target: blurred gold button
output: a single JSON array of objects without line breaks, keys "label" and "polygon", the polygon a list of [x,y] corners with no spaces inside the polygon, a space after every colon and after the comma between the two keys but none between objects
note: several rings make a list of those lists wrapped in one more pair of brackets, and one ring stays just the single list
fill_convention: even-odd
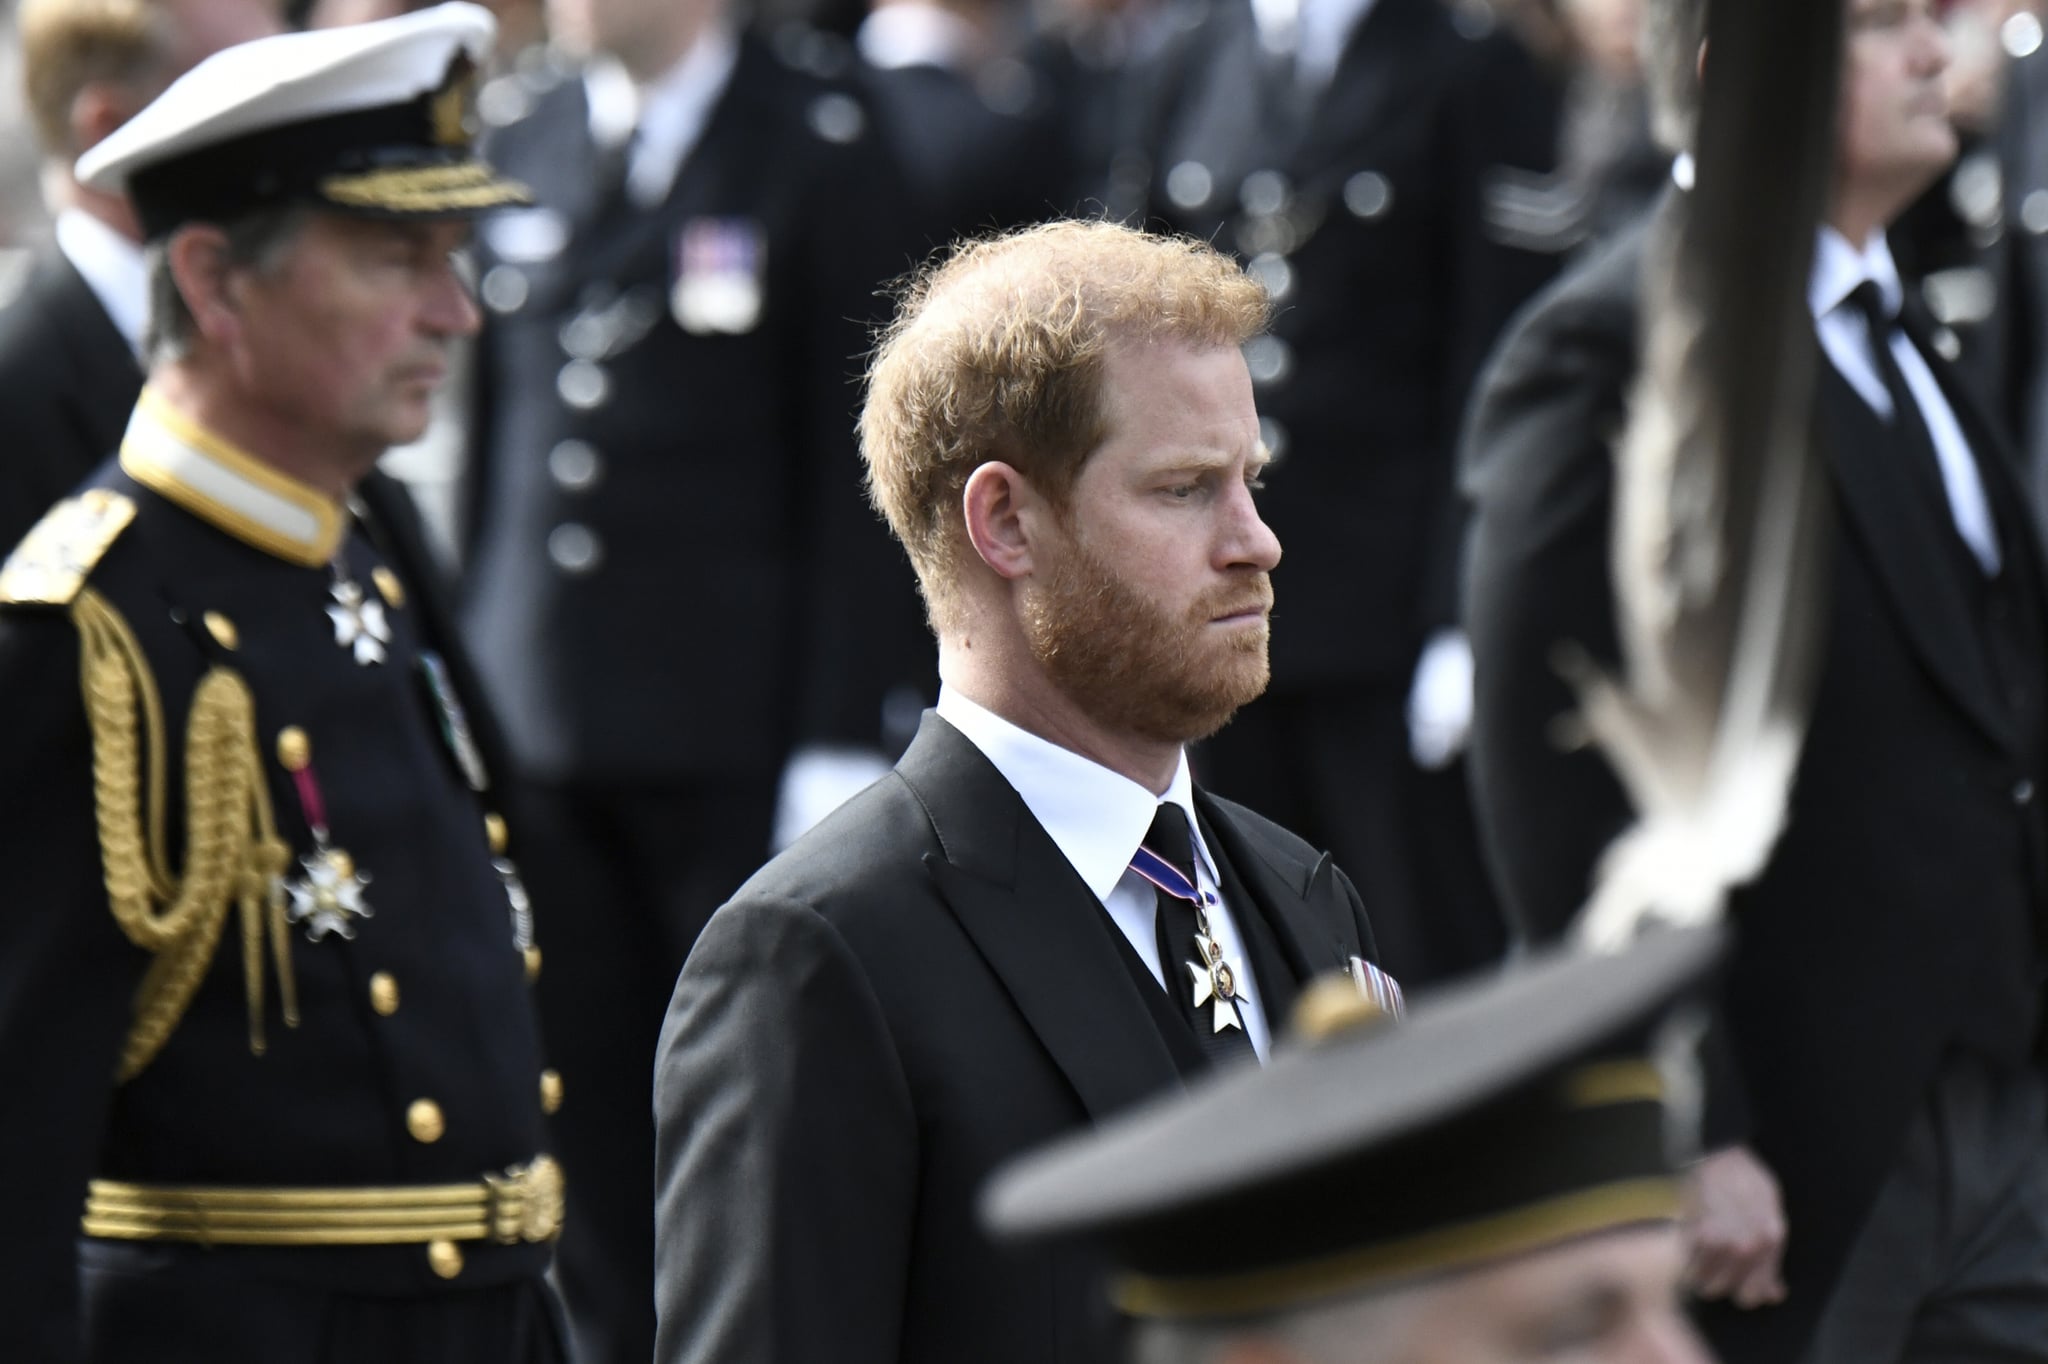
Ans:
[{"label": "blurred gold button", "polygon": [[278,760],[288,771],[297,772],[308,766],[310,762],[311,747],[309,738],[304,730],[297,726],[288,726],[279,731],[276,743]]},{"label": "blurred gold button", "polygon": [[558,1072],[552,1069],[546,1069],[541,1072],[539,1090],[541,1107],[544,1114],[552,1115],[558,1111],[562,1103],[564,1090],[562,1078]]},{"label": "blurred gold button", "polygon": [[230,619],[223,614],[213,611],[208,611],[202,614],[202,623],[208,632],[222,648],[232,651],[238,648],[238,631]]},{"label": "blurred gold button", "polygon": [[400,1000],[399,990],[395,979],[389,972],[379,971],[372,975],[369,982],[369,990],[372,1007],[379,1014],[387,1017],[398,1011]]},{"label": "blurred gold button", "polygon": [[430,1266],[435,1274],[444,1279],[453,1279],[462,1271],[464,1260],[460,1250],[452,1240],[436,1239],[428,1244],[427,1253]]},{"label": "blurred gold button", "polygon": [[500,814],[492,812],[484,816],[484,825],[489,847],[493,854],[503,854],[507,849],[509,836],[506,823]]},{"label": "blurred gold button", "polygon": [[430,1099],[418,1099],[408,1107],[406,1121],[409,1133],[418,1141],[424,1144],[430,1144],[440,1139],[445,1131],[445,1121],[439,1106]]},{"label": "blurred gold button", "polygon": [[541,972],[542,964],[542,951],[536,946],[530,946],[524,949],[524,962],[526,979],[529,984],[537,981]]},{"label": "blurred gold button", "polygon": [[403,607],[406,596],[403,586],[396,574],[387,566],[379,565],[372,569],[372,580],[380,594],[392,608]]}]

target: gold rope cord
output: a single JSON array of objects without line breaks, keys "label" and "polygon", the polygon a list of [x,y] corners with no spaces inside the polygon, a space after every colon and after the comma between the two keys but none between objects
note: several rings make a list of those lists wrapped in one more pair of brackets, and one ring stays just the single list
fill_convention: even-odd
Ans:
[{"label": "gold rope cord", "polygon": [[[120,1081],[131,1079],[153,1060],[183,1017],[217,950],[231,905],[240,909],[252,1052],[264,1051],[262,936],[270,932],[286,1026],[297,1026],[296,995],[277,880],[290,860],[290,849],[277,837],[256,740],[254,701],[245,681],[228,669],[213,667],[200,679],[188,718],[185,753],[186,855],[182,879],[171,876],[164,836],[164,722],[153,676],[129,625],[103,597],[88,588],[71,611],[80,635],[82,692],[94,741],[95,802],[105,881],[113,916],[129,940],[155,957],[136,994],[133,1023],[116,1072]],[[147,753],[148,828],[141,811],[144,747]]]}]

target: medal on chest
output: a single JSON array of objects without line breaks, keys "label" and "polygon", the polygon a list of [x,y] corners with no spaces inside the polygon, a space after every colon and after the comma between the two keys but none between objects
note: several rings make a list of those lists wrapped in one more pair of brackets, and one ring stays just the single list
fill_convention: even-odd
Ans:
[{"label": "medal on chest", "polygon": [[302,730],[292,726],[278,736],[279,759],[291,776],[314,841],[314,850],[299,857],[299,872],[284,879],[280,888],[287,899],[286,914],[291,923],[304,925],[309,941],[318,942],[330,934],[353,940],[358,922],[373,917],[373,910],[363,895],[371,879],[346,850],[332,844],[323,798],[312,764],[310,741]]},{"label": "medal on chest", "polygon": [[362,585],[347,574],[338,559],[331,566],[333,577],[329,595],[332,603],[325,608],[334,628],[336,644],[350,653],[358,666],[371,666],[384,661],[392,636],[383,601],[366,593]]},{"label": "medal on chest", "polygon": [[1199,961],[1185,961],[1193,1003],[1198,1016],[1205,1005],[1210,1011],[1212,1031],[1218,1033],[1243,1026],[1239,1010],[1242,965],[1228,958],[1212,931],[1207,909],[1215,903],[1214,896],[1201,891],[1180,869],[1141,845],[1130,866],[1158,890],[1190,904],[1196,923],[1194,942]]}]

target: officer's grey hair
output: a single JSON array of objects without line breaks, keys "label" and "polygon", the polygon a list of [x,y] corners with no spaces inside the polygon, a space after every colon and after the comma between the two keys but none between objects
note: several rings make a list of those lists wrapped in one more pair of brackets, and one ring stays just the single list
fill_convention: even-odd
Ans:
[{"label": "officer's grey hair", "polygon": [[1413,1356],[1412,1319],[1425,1288],[1386,1291],[1258,1318],[1239,1318],[1215,1322],[1147,1321],[1134,1327],[1130,1348],[1130,1364],[1223,1364],[1235,1349],[1257,1343],[1279,1347],[1303,1364],[1399,1364]]},{"label": "officer's grey hair", "polygon": [[[148,287],[148,312],[142,340],[145,363],[151,369],[184,359],[197,335],[196,319],[178,288],[168,258],[169,237],[150,244],[144,252]],[[312,209],[294,204],[256,210],[225,226],[228,265],[266,272],[274,271],[311,216]]]},{"label": "officer's grey hair", "polygon": [[1640,41],[1653,130],[1658,142],[1673,153],[1693,149],[1700,103],[1700,55],[1706,35],[1707,0],[1645,0]]}]

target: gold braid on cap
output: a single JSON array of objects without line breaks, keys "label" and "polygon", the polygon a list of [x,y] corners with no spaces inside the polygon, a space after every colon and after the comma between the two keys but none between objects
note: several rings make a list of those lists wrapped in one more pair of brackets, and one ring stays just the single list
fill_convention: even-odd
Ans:
[{"label": "gold braid on cap", "polygon": [[[195,691],[185,735],[186,858],[182,877],[173,877],[165,847],[165,740],[160,696],[146,658],[125,618],[96,591],[85,589],[70,610],[81,639],[81,685],[93,738],[96,818],[111,912],[128,940],[155,957],[136,993],[131,1028],[117,1067],[117,1081],[131,1080],[151,1063],[179,1024],[217,951],[231,904],[240,911],[251,1052],[263,1054],[264,936],[269,934],[286,1026],[297,1026],[297,1001],[279,879],[290,860],[290,849],[277,835],[256,741],[254,699],[241,676],[220,666],[209,669]],[[147,771],[147,817],[141,807]]]}]

